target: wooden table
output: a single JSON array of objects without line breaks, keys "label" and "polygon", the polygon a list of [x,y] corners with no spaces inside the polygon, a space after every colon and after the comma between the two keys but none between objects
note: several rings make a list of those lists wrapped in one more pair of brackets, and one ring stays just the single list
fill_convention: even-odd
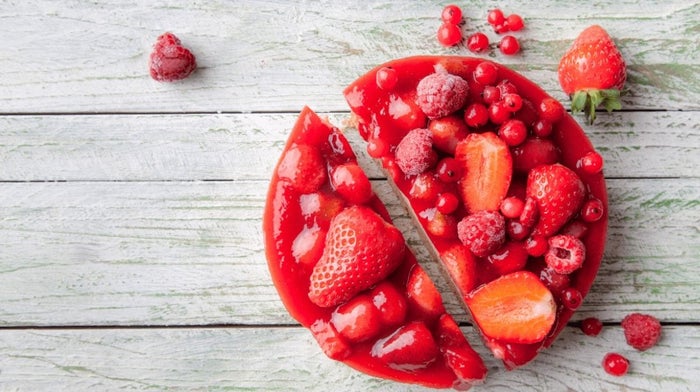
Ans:
[{"label": "wooden table", "polygon": [[[105,1],[2,1],[0,16],[0,391],[86,390],[213,390],[394,391],[421,390],[364,376],[324,357],[309,333],[287,315],[269,279],[262,246],[261,213],[269,178],[297,113],[306,103],[340,125],[350,114],[341,94],[343,87],[371,67],[390,59],[417,54],[469,54],[465,47],[445,49],[434,38],[443,1],[370,2],[202,1],[171,4],[143,0]],[[592,293],[554,346],[521,370],[506,373],[479,343],[454,297],[447,297],[448,309],[460,315],[465,331],[487,360],[490,371],[487,387],[474,390],[553,391],[697,391],[700,381],[700,23],[698,1],[501,1],[498,6],[524,16],[528,28],[520,34],[523,54],[509,58],[493,50],[483,56],[510,65],[565,102],[556,79],[557,62],[578,32],[590,24],[600,23],[613,35],[630,67],[623,112],[599,114],[597,125],[584,127],[606,160],[611,220],[606,255]],[[197,56],[200,69],[188,80],[171,84],[157,83],[148,77],[147,58],[156,37],[164,31],[174,31]],[[619,322],[626,314],[637,311],[654,314],[665,324],[661,344],[641,354],[625,344]],[[375,165],[361,152],[361,162],[375,180],[374,185],[432,275],[436,270]],[[491,1],[460,2],[466,16],[465,32],[484,31],[494,40],[484,18]],[[623,352],[632,363],[629,375],[619,379],[605,374],[600,365],[604,353]],[[598,338],[583,336],[575,322],[590,315],[604,320],[606,327]],[[346,130],[353,144],[361,146],[354,129]]]}]

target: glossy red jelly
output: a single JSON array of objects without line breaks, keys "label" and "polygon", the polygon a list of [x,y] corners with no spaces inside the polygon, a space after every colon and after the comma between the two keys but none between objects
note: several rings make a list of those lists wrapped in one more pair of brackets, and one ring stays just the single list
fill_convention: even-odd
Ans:
[{"label": "glossy red jelly", "polygon": [[374,211],[387,222],[391,222],[385,207],[367,185],[366,178],[359,170],[354,153],[340,131],[320,118],[308,108],[303,109],[293,129],[272,178],[264,212],[263,227],[267,260],[272,279],[286,308],[292,317],[308,328],[328,356],[372,376],[432,387],[465,389],[485,378],[486,370],[482,361],[469,345],[452,318],[445,312],[441,297],[408,248],[399,265],[389,276],[338,305],[323,307],[316,305],[310,298],[310,277],[315,266],[328,243],[325,236],[337,216],[359,205]]},{"label": "glossy red jelly", "polygon": [[[548,334],[538,342],[519,343],[482,335],[486,344],[509,370],[533,360],[539,350],[552,344],[573,313],[571,306],[567,307],[559,294],[567,288],[573,288],[585,298],[596,276],[604,250],[607,226],[607,197],[603,173],[581,170],[576,163],[595,150],[579,124],[565,112],[552,121],[550,112],[539,109],[543,100],[552,98],[535,84],[516,72],[504,66],[477,58],[444,56],[421,56],[395,60],[378,66],[352,83],[343,92],[356,119],[358,131],[370,146],[382,146],[382,149],[370,149],[371,155],[381,162],[391,180],[405,197],[438,256],[461,243],[449,222],[457,222],[470,212],[463,206],[437,211],[435,198],[444,193],[459,195],[458,188],[461,180],[453,177],[452,171],[446,170],[454,156],[454,145],[471,133],[499,133],[500,125],[509,119],[520,120],[528,130],[524,141],[510,137],[507,144],[514,161],[514,168],[507,194],[524,200],[528,172],[541,164],[559,163],[574,171],[586,187],[586,197],[602,201],[603,211],[599,219],[590,222],[580,219],[580,212],[571,217],[568,223],[555,234],[571,231],[584,242],[586,250],[585,262],[579,269],[552,282],[541,257],[527,256],[524,266],[516,259],[505,269],[509,272],[518,268],[534,272],[551,291],[556,301],[556,319]],[[396,162],[395,150],[406,134],[417,128],[436,129],[433,123],[442,119],[428,118],[417,102],[417,85],[428,75],[445,72],[462,78],[468,82],[468,97],[463,107],[450,115],[452,121],[466,117],[466,123],[454,126],[456,140],[443,139],[445,132],[434,134],[433,148],[438,155],[437,165],[418,175],[405,175]],[[476,284],[461,288],[459,282],[465,280],[464,276],[451,276],[452,281],[465,299],[481,286],[498,278],[504,269],[495,267],[485,258],[477,258],[475,276],[465,279]],[[378,88],[376,81],[378,70],[389,68],[395,72],[396,82],[391,89]],[[527,233],[517,221],[509,220],[507,243],[527,240]],[[477,69],[496,69],[487,84],[479,83],[487,80],[480,74],[474,76]],[[471,112],[474,107],[489,109],[479,117]],[[492,92],[511,99],[495,103]],[[546,243],[546,238],[535,238],[533,243]],[[432,184],[427,190],[417,184]],[[448,274],[455,269],[445,268]],[[506,104],[515,101],[518,105]]]}]

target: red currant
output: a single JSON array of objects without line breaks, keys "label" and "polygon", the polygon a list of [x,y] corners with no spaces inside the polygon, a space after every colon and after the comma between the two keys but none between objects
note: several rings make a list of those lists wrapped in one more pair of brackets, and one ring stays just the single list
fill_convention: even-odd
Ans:
[{"label": "red currant", "polygon": [[493,26],[500,25],[504,24],[505,20],[506,20],[504,15],[503,12],[499,9],[493,9],[488,12],[487,17],[487,21],[489,24]]},{"label": "red currant", "polygon": [[520,241],[525,239],[529,233],[529,230],[526,229],[519,220],[515,219],[509,219],[506,224],[506,230],[508,237],[516,241]]},{"label": "red currant", "polygon": [[508,32],[509,30],[509,28],[506,22],[503,23],[498,25],[494,25],[493,28],[495,33],[496,32],[498,34],[502,34]]},{"label": "red currant", "polygon": [[462,11],[457,5],[451,4],[453,5],[447,5],[443,10],[441,16],[442,20],[446,23],[459,24],[462,20]]},{"label": "red currant", "polygon": [[505,22],[507,26],[510,31],[517,31],[521,30],[524,26],[524,24],[523,20],[519,15],[515,14],[512,14],[507,17]]},{"label": "red currant", "polygon": [[519,145],[523,143],[527,137],[527,129],[525,125],[522,121],[515,119],[511,119],[503,123],[499,129],[498,132],[499,137],[509,146],[515,146]]},{"label": "red currant", "polygon": [[577,167],[589,174],[595,174],[600,172],[603,168],[603,159],[601,155],[595,151],[591,151],[582,157],[577,163]]},{"label": "red currant", "polygon": [[439,180],[445,183],[453,183],[458,181],[461,177],[461,166],[459,162],[455,159],[450,157],[446,157],[439,161],[436,168],[436,172]]},{"label": "red currant", "polygon": [[538,119],[533,125],[533,133],[540,138],[544,138],[548,137],[551,133],[553,128],[551,123],[549,121],[542,119]]},{"label": "red currant", "polygon": [[460,28],[458,25],[450,23],[443,23],[439,28],[437,32],[437,38],[440,44],[446,47],[456,46],[462,39],[462,33]]},{"label": "red currant", "polygon": [[591,198],[585,202],[581,210],[581,218],[586,222],[594,222],[600,220],[604,213],[604,209],[602,201],[596,198]]},{"label": "red currant", "polygon": [[495,124],[501,124],[507,121],[510,117],[511,113],[505,106],[501,101],[491,104],[488,108],[490,121]]},{"label": "red currant", "polygon": [[376,138],[371,138],[368,142],[367,147],[367,151],[369,155],[373,158],[381,158],[389,152],[389,145],[384,141],[380,139]]},{"label": "red currant", "polygon": [[459,206],[459,200],[455,194],[447,192],[448,193],[443,193],[439,195],[436,203],[436,207],[441,213],[446,214],[450,214],[455,211],[456,211]]},{"label": "red currant", "polygon": [[376,76],[376,83],[379,88],[383,90],[392,90],[398,82],[398,75],[395,69],[388,67],[383,67],[377,71]]},{"label": "red currant", "polygon": [[617,353],[608,353],[603,357],[602,365],[605,371],[609,374],[615,376],[622,376],[626,374],[628,370],[629,366],[629,361],[623,356]]},{"label": "red currant", "polygon": [[497,86],[500,90],[501,96],[504,96],[508,94],[518,94],[518,92],[517,88],[513,83],[506,79],[500,81]]},{"label": "red currant", "polygon": [[521,109],[523,105],[523,101],[519,94],[510,93],[503,96],[502,99],[507,108],[512,112],[516,112]]},{"label": "red currant", "polygon": [[507,218],[516,218],[520,217],[524,207],[524,201],[516,196],[511,196],[506,198],[501,202],[500,209],[501,213]]},{"label": "red currant", "polygon": [[579,308],[582,303],[583,299],[581,292],[577,289],[572,287],[568,287],[562,291],[561,297],[563,305],[568,309],[575,310]]},{"label": "red currant", "polygon": [[474,80],[479,83],[485,85],[491,85],[495,83],[497,79],[498,75],[498,70],[495,64],[489,61],[485,61],[478,64],[475,68],[473,75]]},{"label": "red currant", "polygon": [[499,48],[501,52],[505,55],[513,55],[517,54],[520,50],[520,45],[518,39],[511,35],[505,35],[501,40],[499,44]]},{"label": "red currant", "polygon": [[484,103],[488,105],[492,104],[501,100],[501,93],[499,88],[492,85],[488,85],[484,87],[482,94],[482,99]]},{"label": "red currant", "polygon": [[425,172],[416,176],[414,179],[409,193],[412,198],[428,201],[435,201],[442,187],[431,172]]},{"label": "red currant", "polygon": [[588,336],[595,336],[599,335],[602,330],[603,326],[602,321],[594,317],[590,317],[582,320],[580,328],[583,333]]},{"label": "red currant", "polygon": [[467,38],[466,44],[468,49],[472,52],[477,53],[481,52],[487,49],[489,45],[489,40],[487,36],[480,32],[472,34]]},{"label": "red currant", "polygon": [[560,120],[563,116],[565,111],[563,106],[560,102],[555,99],[551,98],[545,98],[540,102],[539,109],[539,113],[541,118],[553,124]]},{"label": "red currant", "polygon": [[549,247],[547,238],[543,236],[531,236],[526,242],[526,247],[528,254],[534,257],[538,257],[542,256],[547,252]]},{"label": "red currant", "polygon": [[567,275],[558,273],[546,266],[540,270],[539,275],[540,280],[549,288],[552,293],[556,294],[561,293],[569,286],[570,282],[570,277]]},{"label": "red currant", "polygon": [[489,112],[487,108],[483,104],[477,103],[471,103],[465,110],[464,115],[464,119],[466,123],[469,127],[476,128],[486,125],[489,119]]}]

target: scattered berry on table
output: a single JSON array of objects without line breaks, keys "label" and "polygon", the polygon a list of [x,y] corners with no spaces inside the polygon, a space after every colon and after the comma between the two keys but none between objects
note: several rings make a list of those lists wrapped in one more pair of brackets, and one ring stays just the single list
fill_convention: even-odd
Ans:
[{"label": "scattered berry on table", "polygon": [[501,52],[505,55],[513,55],[517,54],[520,50],[520,46],[519,42],[517,38],[511,35],[505,35],[501,40],[498,46]]},{"label": "scattered berry on table", "polygon": [[651,315],[638,313],[633,313],[626,316],[622,321],[621,325],[623,329],[626,341],[631,346],[640,351],[644,351],[656,345],[660,338],[662,328],[658,319]]},{"label": "scattered berry on table", "polygon": [[593,317],[589,317],[581,321],[580,329],[585,335],[590,336],[595,336],[599,335],[602,330],[603,325],[600,319]]},{"label": "scattered berry on table", "polygon": [[622,376],[626,374],[628,370],[629,366],[629,361],[623,356],[617,353],[608,353],[603,357],[602,365],[605,371],[609,374],[615,376]]},{"label": "scattered berry on table", "polygon": [[446,23],[459,24],[462,22],[462,12],[461,8],[456,5],[452,4],[444,7],[441,15],[441,19]]},{"label": "scattered berry on table", "polygon": [[476,32],[468,36],[466,43],[467,47],[471,52],[478,53],[485,51],[489,46],[489,39],[485,34],[480,32]]},{"label": "scattered berry on table", "polygon": [[503,25],[506,21],[505,15],[503,13],[500,9],[496,8],[489,11],[487,15],[487,21],[490,25],[495,26]]},{"label": "scattered berry on table", "polygon": [[149,58],[149,68],[151,77],[156,81],[167,82],[171,82],[187,78],[196,68],[196,61],[195,57],[190,50],[181,45],[181,42],[173,33],[167,32],[158,37]]},{"label": "scattered berry on table", "polygon": [[438,29],[437,34],[437,38],[440,44],[446,47],[451,47],[457,45],[462,39],[462,33],[459,25],[451,23],[443,23]]},{"label": "scattered berry on table", "polygon": [[510,14],[506,19],[505,21],[506,25],[510,31],[517,31],[521,30],[524,26],[524,22],[521,16],[517,14]]}]

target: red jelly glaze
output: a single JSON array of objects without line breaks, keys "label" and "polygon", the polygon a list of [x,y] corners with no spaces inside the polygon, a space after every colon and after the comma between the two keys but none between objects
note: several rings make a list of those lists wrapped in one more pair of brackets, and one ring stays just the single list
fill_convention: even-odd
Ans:
[{"label": "red jelly glaze", "polygon": [[[389,145],[381,159],[393,181],[404,194],[408,196],[412,207],[424,229],[428,223],[420,213],[434,207],[432,203],[410,198],[411,178],[407,178],[400,170],[391,169],[395,147],[407,132],[418,127],[425,127],[426,123],[420,121],[423,115],[415,104],[415,88],[422,78],[436,71],[446,71],[466,79],[471,90],[485,87],[474,80],[473,73],[477,66],[485,60],[477,58],[452,56],[417,56],[390,61],[371,70],[349,85],[344,91],[345,97],[358,121],[358,131],[365,140],[380,139]],[[577,161],[594,148],[578,123],[566,113],[552,127],[550,138],[561,150],[559,162],[575,171],[584,183],[590,195],[600,200],[605,208],[601,220],[586,223],[587,229],[583,241],[587,250],[587,257],[582,267],[570,276],[570,286],[578,290],[585,299],[597,273],[602,257],[606,238],[607,224],[607,196],[605,182],[601,173],[590,174],[576,168]],[[539,350],[552,344],[574,312],[559,304],[557,311],[557,319],[549,335],[541,343],[524,345],[493,341],[489,343],[490,348],[500,347],[500,357],[509,369],[519,366],[534,358]],[[498,81],[507,80],[515,86],[519,95],[538,107],[542,100],[551,97],[538,86],[518,73],[502,65],[494,63],[497,67]],[[391,92],[381,91],[375,86],[376,71],[388,65],[397,71],[398,83]],[[454,239],[427,235],[440,253],[459,242]],[[477,263],[477,282],[485,283],[494,278],[494,274],[487,270],[488,263]],[[465,107],[478,101],[478,95],[470,94]],[[526,268],[533,270],[536,258],[531,257]],[[465,212],[462,206],[456,213],[458,221]],[[510,187],[517,186],[518,181],[515,177]],[[439,159],[449,156],[440,152]]]},{"label": "red jelly glaze", "polygon": [[[289,314],[305,327],[318,332],[319,327],[329,324],[336,307],[322,308],[312,303],[308,296],[310,275],[313,267],[298,262],[292,252],[294,240],[309,222],[300,205],[301,194],[289,185],[288,180],[279,177],[276,168],[271,181],[264,211],[263,229],[267,260],[273,282]],[[398,329],[417,320],[409,308],[403,321],[398,324],[384,325],[377,336],[367,341],[353,343],[348,340],[333,338],[335,343],[329,350],[335,358],[360,371],[374,376],[407,383],[413,383],[435,388],[446,388],[462,384],[442,356],[438,355],[436,360],[423,368],[408,372],[395,369],[372,354],[372,346],[380,339],[386,337]],[[340,131],[326,123],[307,107],[301,113],[285,147],[285,152],[296,143],[309,144],[321,151],[330,172],[335,166],[346,163],[356,163],[356,158]],[[405,295],[406,283],[413,268],[421,268],[417,263],[414,255],[407,249],[404,261],[389,277],[374,287],[378,287],[388,282]],[[387,211],[375,194],[363,205],[368,206],[389,222],[392,222]],[[424,321],[437,341],[437,320]],[[317,192],[335,196],[330,184],[327,180]],[[370,295],[376,294],[373,288],[362,293]],[[323,336],[328,337],[328,332],[324,329]],[[463,344],[469,345],[463,337]],[[345,351],[349,345],[350,354]],[[407,306],[402,300],[401,306]]]}]

